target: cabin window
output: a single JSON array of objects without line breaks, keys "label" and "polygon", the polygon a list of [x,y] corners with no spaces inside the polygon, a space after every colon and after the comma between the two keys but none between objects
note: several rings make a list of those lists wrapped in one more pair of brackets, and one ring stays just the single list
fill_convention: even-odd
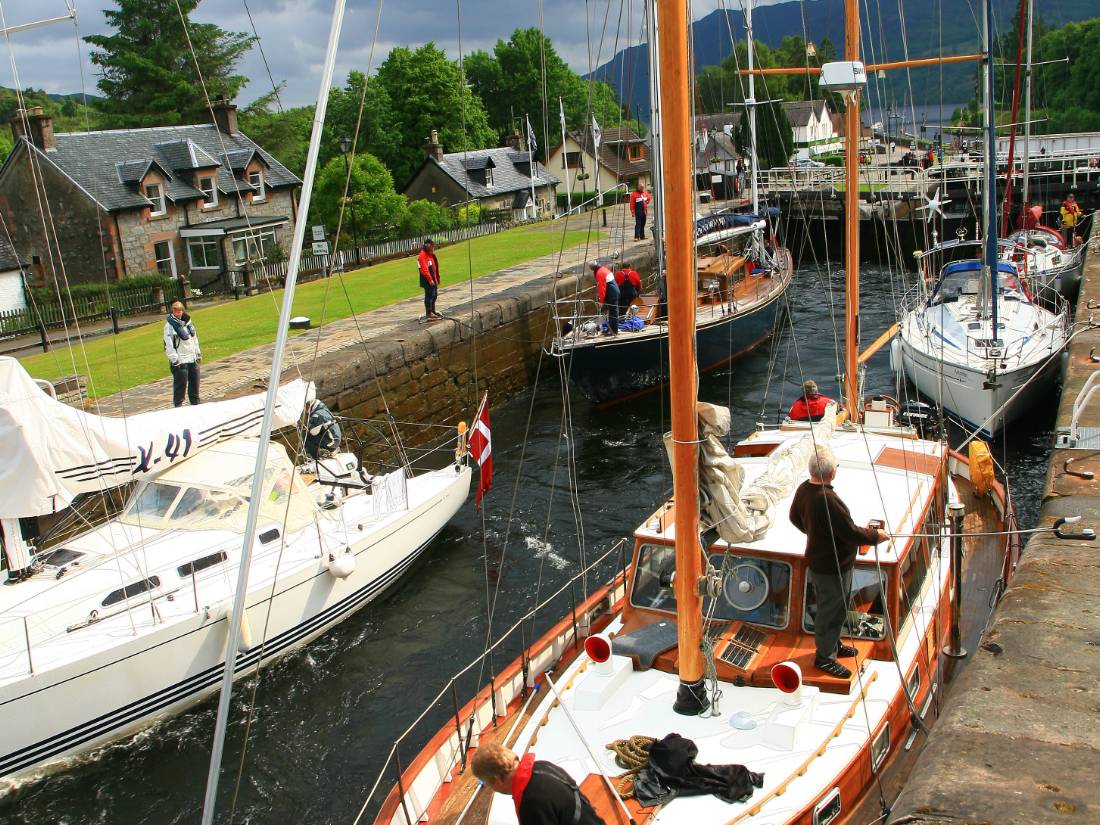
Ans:
[{"label": "cabin window", "polygon": [[919,666],[915,666],[907,681],[907,691],[911,700],[916,697],[920,687],[921,681],[920,670]]},{"label": "cabin window", "polygon": [[129,519],[154,518],[160,519],[165,518],[169,509],[175,500],[179,492],[179,488],[175,486],[161,483],[150,483],[145,486],[128,509],[126,515]]},{"label": "cabin window", "polygon": [[[853,572],[851,596],[849,603],[848,618],[844,630],[845,636],[878,641],[885,637],[885,624],[886,620],[883,596],[887,582],[887,573],[872,567],[856,566]],[[805,596],[803,622],[804,629],[811,634],[814,630],[814,619],[816,615],[816,594],[811,580],[807,577]]]},{"label": "cabin window", "polygon": [[[709,562],[723,574],[723,591],[715,605],[710,598],[704,601],[704,612],[718,620],[727,621],[738,620],[767,627],[784,628],[788,624],[791,572],[790,564],[753,557],[719,553],[710,555]],[[661,545],[647,545],[642,548],[635,573],[631,601],[634,606],[674,613],[676,604],[672,583],[675,560],[674,548]]]},{"label": "cabin window", "polygon": [[177,572],[181,578],[187,578],[210,567],[215,566],[227,560],[228,557],[226,552],[223,551],[199,558],[177,567]]},{"label": "cabin window", "polygon": [[841,812],[842,803],[839,788],[834,788],[827,797],[814,808],[813,819],[813,825],[828,825],[835,820]]},{"label": "cabin window", "polygon": [[[898,624],[902,625],[920,604],[921,592],[929,572],[929,555],[927,539],[915,542],[903,561],[901,567],[900,595],[901,599],[900,614]],[[929,598],[934,602],[938,596],[932,594]]]},{"label": "cabin window", "polygon": [[66,566],[85,555],[83,552],[73,550],[65,548],[58,548],[35,558],[40,561],[45,565],[50,567],[59,568]]},{"label": "cabin window", "polygon": [[872,772],[876,772],[890,750],[890,727],[888,721],[883,729],[875,738],[872,744],[871,753],[871,766]]},{"label": "cabin window", "polygon": [[159,577],[154,575],[139,581],[113,591],[106,596],[101,603],[103,607],[107,607],[140,594],[159,587],[160,583]]}]

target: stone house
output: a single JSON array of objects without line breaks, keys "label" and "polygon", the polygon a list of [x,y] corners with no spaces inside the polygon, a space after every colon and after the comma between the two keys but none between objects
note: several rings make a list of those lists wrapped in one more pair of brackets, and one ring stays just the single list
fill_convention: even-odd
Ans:
[{"label": "stone house", "polygon": [[27,262],[30,285],[119,281],[132,276],[155,272],[188,279],[197,288],[231,277],[251,262],[272,257],[278,248],[289,249],[300,179],[238,129],[235,105],[222,99],[213,105],[214,124],[54,134],[51,119],[37,107],[12,121],[16,144],[0,170],[0,211],[18,253]]},{"label": "stone house", "polygon": [[639,181],[652,188],[651,168],[649,154],[650,149],[645,140],[628,127],[602,128],[598,160],[595,154],[595,147],[591,127],[587,127],[582,133],[567,131],[564,142],[559,142],[549,154],[548,166],[563,178],[576,206],[578,196],[583,192],[608,192],[621,185],[625,191],[633,190]]},{"label": "stone house", "polygon": [[[483,210],[510,211],[513,221],[537,217],[541,213],[552,212],[558,180],[538,161],[529,156],[518,134],[512,134],[507,147],[451,153],[445,153],[434,128],[425,146],[425,158],[403,191],[409,200],[423,199],[446,206],[456,206],[475,200]],[[532,187],[534,191],[534,200],[532,204]]]}]

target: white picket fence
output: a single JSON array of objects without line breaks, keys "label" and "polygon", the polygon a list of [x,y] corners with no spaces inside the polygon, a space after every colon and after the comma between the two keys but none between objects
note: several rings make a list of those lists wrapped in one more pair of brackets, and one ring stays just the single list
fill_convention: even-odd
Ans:
[{"label": "white picket fence", "polygon": [[[324,256],[303,255],[300,264],[300,272],[314,272],[331,267],[332,272],[365,265],[379,260],[411,254],[419,249],[427,238],[435,240],[437,246],[464,241],[473,238],[495,234],[516,224],[486,223],[468,227],[462,227],[421,236],[388,241],[359,247],[359,257],[357,262],[355,249],[341,250],[329,257],[331,262]],[[255,273],[261,281],[285,278],[288,270],[288,261],[256,266]]]}]

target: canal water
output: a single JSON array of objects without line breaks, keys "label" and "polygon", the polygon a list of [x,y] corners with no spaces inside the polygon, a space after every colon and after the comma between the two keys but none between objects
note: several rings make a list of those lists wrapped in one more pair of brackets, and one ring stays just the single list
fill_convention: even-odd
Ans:
[{"label": "canal water", "polygon": [[[613,547],[671,493],[671,476],[659,437],[668,426],[667,400],[656,396],[598,411],[574,394],[566,414],[556,362],[547,362],[538,388],[491,410],[495,483],[480,514],[471,499],[411,572],[395,588],[325,636],[235,690],[217,820],[244,823],[352,823],[381,775],[376,803],[393,783],[395,764],[386,762],[392,743],[447,685],[452,676],[482,652],[487,628],[487,602],[496,597],[493,632],[506,628],[577,573],[582,556],[590,561]],[[216,706],[212,700],[184,716],[160,724],[127,743],[106,748],[91,759],[0,801],[0,823],[150,823],[195,823],[199,820]],[[836,267],[800,269],[789,292],[790,319],[770,344],[701,381],[701,398],[732,407],[734,433],[748,433],[760,421],[774,423],[779,411],[790,404],[803,378],[815,378],[825,393],[835,396],[843,307],[829,299],[843,294],[843,271]],[[1038,513],[1055,398],[992,449],[1008,469],[1024,527],[1030,526]],[[862,338],[868,343],[893,321],[897,284],[887,271],[870,269],[863,273]],[[568,613],[570,603],[609,577],[620,558],[614,551],[596,575],[568,590],[499,652],[493,663],[498,668],[517,656],[522,642]],[[447,690],[401,747],[404,761],[452,715],[452,693]],[[869,362],[868,391],[895,392],[885,350]],[[477,668],[457,682],[454,694],[464,705],[477,684]]]}]

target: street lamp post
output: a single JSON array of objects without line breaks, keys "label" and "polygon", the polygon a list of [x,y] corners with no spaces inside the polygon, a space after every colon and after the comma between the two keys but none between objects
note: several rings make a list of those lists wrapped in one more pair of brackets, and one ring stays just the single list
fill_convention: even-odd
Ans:
[{"label": "street lamp post", "polygon": [[349,183],[349,188],[348,203],[350,207],[351,219],[353,234],[353,238],[355,249],[355,260],[357,265],[361,263],[360,251],[356,217],[354,206],[351,202],[350,187],[350,168],[348,158],[348,154],[352,147],[352,140],[346,135],[340,138],[339,144],[344,158],[346,175]]}]

